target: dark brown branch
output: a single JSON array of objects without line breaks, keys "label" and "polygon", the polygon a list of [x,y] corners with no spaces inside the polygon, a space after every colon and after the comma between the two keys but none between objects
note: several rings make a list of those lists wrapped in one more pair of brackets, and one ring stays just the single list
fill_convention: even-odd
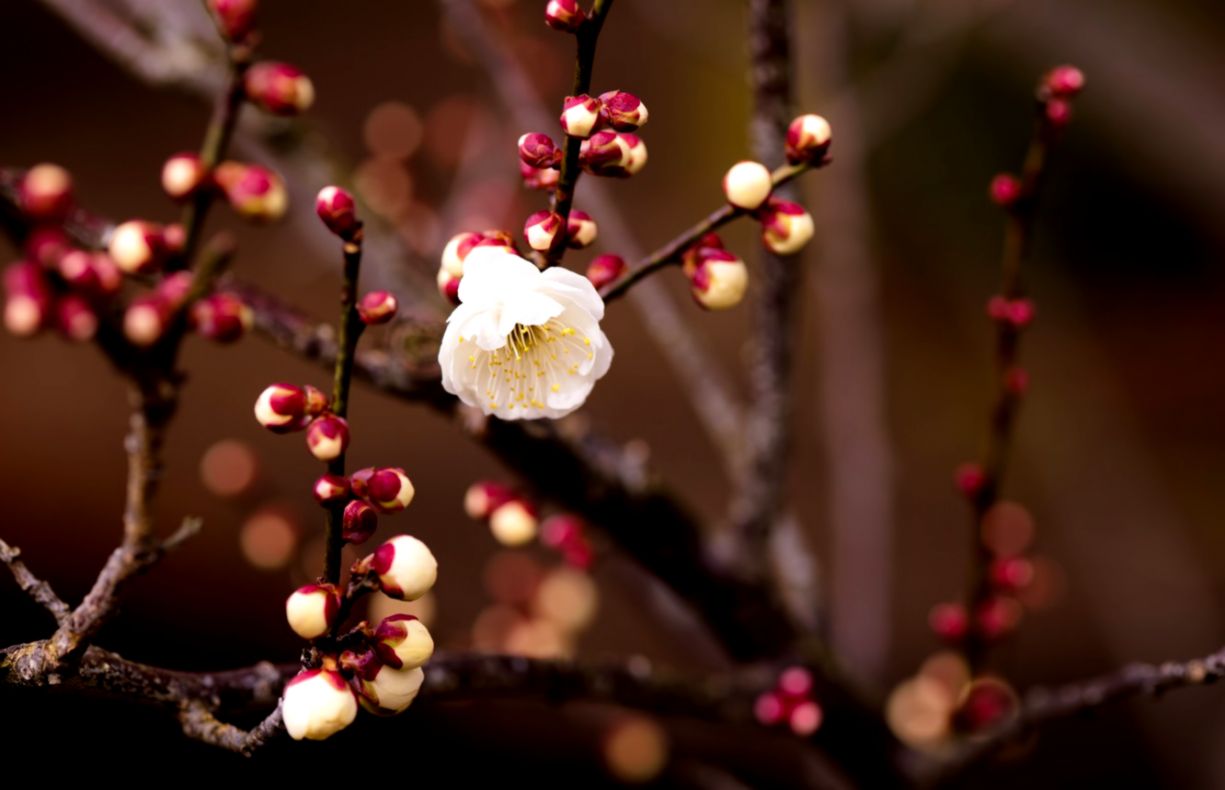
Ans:
[{"label": "dark brown branch", "polygon": [[63,624],[71,611],[68,605],[58,596],[47,582],[34,575],[20,559],[20,550],[0,539],[0,561],[8,567],[20,589],[36,602],[40,604],[50,612],[58,624]]},{"label": "dark brown branch", "polygon": [[245,730],[219,720],[205,704],[196,699],[184,704],[179,714],[179,721],[185,735],[199,741],[247,756],[251,755],[273,737],[283,730],[284,725],[280,705],[258,725],[250,730]]}]

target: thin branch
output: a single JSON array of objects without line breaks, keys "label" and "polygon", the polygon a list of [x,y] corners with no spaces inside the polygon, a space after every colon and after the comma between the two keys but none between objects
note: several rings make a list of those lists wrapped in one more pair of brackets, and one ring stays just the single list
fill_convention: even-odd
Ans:
[{"label": "thin branch", "polygon": [[8,567],[20,589],[32,599],[48,610],[59,624],[63,624],[71,611],[68,605],[58,596],[47,582],[34,575],[20,559],[20,549],[11,546],[0,538],[0,561]]},{"label": "thin branch", "polygon": [[245,730],[219,720],[205,704],[197,700],[192,700],[185,703],[179,713],[179,721],[185,735],[199,741],[247,756],[251,755],[284,729],[284,724],[280,705],[259,724],[250,730]]}]

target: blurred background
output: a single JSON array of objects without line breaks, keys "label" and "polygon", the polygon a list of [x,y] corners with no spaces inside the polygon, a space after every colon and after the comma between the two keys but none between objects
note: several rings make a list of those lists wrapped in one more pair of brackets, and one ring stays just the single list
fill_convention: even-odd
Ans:
[{"label": "blurred background", "polygon": [[[819,560],[803,601],[858,679],[882,699],[939,647],[926,624],[932,604],[960,597],[969,550],[967,514],[950,483],[953,468],[979,454],[991,395],[991,336],[983,305],[997,284],[1002,218],[985,194],[994,173],[1019,166],[1030,131],[1032,85],[1043,70],[1066,61],[1084,68],[1089,85],[1052,164],[1027,281],[1039,315],[1021,353],[1034,378],[1005,495],[1033,514],[1036,575],[1020,630],[997,654],[997,670],[1017,687],[1076,679],[1127,663],[1206,655],[1225,639],[1225,461],[1222,212],[1225,207],[1225,15],[1212,0],[969,2],[965,0],[794,2],[798,110],[823,113],[834,125],[833,165],[801,183],[819,231],[807,255],[790,486],[798,531]],[[314,219],[311,195],[332,180],[353,185],[388,242],[369,251],[365,283],[441,309],[431,282],[444,241],[459,231],[517,227],[545,198],[519,187],[515,141],[526,130],[507,111],[465,32],[430,3],[264,1],[262,56],[296,63],[313,78],[318,99],[304,127],[261,123],[250,109],[236,156],[292,167],[290,217],[272,229],[247,229],[220,209],[211,222],[239,232],[238,275],[332,321],[340,266],[334,244]],[[168,469],[157,510],[167,532],[186,514],[204,517],[204,533],[133,587],[101,642],[130,658],[193,670],[293,659],[299,643],[283,624],[283,596],[318,572],[322,520],[308,490],[319,468],[296,437],[272,437],[250,417],[255,395],[274,379],[324,385],[328,375],[251,337],[230,348],[190,340],[183,363],[191,378],[167,447]],[[607,550],[579,580],[545,549],[507,553],[462,511],[464,491],[476,478],[515,479],[435,413],[358,387],[351,410],[353,465],[402,464],[418,488],[413,507],[381,528],[419,534],[440,558],[441,576],[427,614],[440,645],[608,659],[633,655],[668,668],[697,671],[725,666],[724,658],[630,562]],[[174,218],[157,178],[165,157],[198,146],[210,108],[190,91],[148,84],[158,68],[208,83],[210,43],[193,44],[203,16],[196,3],[84,3],[168,26],[134,75],[34,0],[1,4],[0,164],[60,163],[72,172],[81,203],[106,217]],[[649,167],[633,180],[605,184],[633,238],[603,234],[596,252],[654,249],[718,205],[723,170],[748,154],[744,3],[732,0],[620,0],[601,39],[595,88],[634,91],[650,106]],[[82,596],[121,532],[125,390],[96,351],[48,336],[22,341],[0,336],[3,534],[67,599]],[[653,722],[610,710],[507,703],[442,711],[432,727],[367,725],[304,757],[319,771],[358,737],[421,755],[422,769],[462,779],[497,772],[542,783],[652,780],[667,786],[708,786],[712,749],[749,786],[806,786],[802,763],[780,738],[733,748],[694,723]],[[693,307],[679,271],[665,271],[651,299],[618,303],[603,325],[618,353],[583,418],[633,449],[714,526],[730,489],[712,438],[658,335],[659,309],[678,316],[701,352],[692,358],[741,397],[750,309],[708,315]],[[1059,723],[969,785],[1225,786],[1225,691],[1201,689],[1114,707],[1092,718]],[[49,727],[89,755],[132,756],[147,748],[224,769],[239,759],[182,741],[161,711],[0,691],[0,756],[20,763]],[[572,77],[571,42],[541,24],[543,0],[481,2],[495,44],[513,55],[552,116]],[[49,626],[5,576],[0,577],[0,643],[41,637]],[[747,256],[759,245],[746,222],[724,234],[729,247]],[[456,764],[450,754],[495,758]]]}]

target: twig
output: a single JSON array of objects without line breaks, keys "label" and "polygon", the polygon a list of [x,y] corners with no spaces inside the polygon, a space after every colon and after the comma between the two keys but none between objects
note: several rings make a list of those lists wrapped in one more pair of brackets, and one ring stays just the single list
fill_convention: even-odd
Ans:
[{"label": "twig", "polygon": [[52,614],[58,624],[62,624],[70,613],[70,608],[54,591],[47,582],[35,576],[20,559],[20,550],[0,539],[0,561],[8,567],[20,589],[45,608]]},{"label": "twig", "polygon": [[284,725],[280,705],[254,728],[248,731],[220,721],[206,705],[198,700],[192,700],[185,703],[179,713],[179,721],[185,735],[199,741],[247,756],[251,755],[274,736],[283,730]]},{"label": "twig", "polygon": [[[606,286],[601,294],[606,304],[623,296],[637,283],[657,271],[669,265],[679,265],[683,253],[706,234],[714,231],[740,217],[747,216],[750,212],[725,204],[636,264],[617,281]],[[781,166],[772,172],[772,182],[776,189],[788,183],[814,166],[806,164]],[[816,166],[823,166],[829,162],[823,162]]]},{"label": "twig", "polygon": [[[561,228],[554,238],[544,257],[545,266],[560,265],[566,251],[568,218],[573,204],[577,183],[581,175],[580,158],[582,139],[566,134],[564,138],[563,149],[564,153],[558,183],[551,201],[552,211],[561,217]],[[604,23],[613,5],[614,0],[596,0],[588,17],[575,34],[577,48],[575,73],[571,96],[578,96],[590,93],[597,43]]]}]

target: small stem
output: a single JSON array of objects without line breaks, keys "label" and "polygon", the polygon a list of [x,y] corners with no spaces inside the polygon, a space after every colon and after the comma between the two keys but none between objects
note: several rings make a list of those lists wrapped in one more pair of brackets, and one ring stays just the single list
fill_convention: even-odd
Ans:
[{"label": "small stem", "polygon": [[[544,256],[538,256],[538,263],[543,262],[546,267],[560,264],[565,254],[568,219],[573,205],[577,183],[581,174],[579,160],[583,139],[565,134],[563,144],[564,155],[560,171],[559,181],[552,199],[552,211],[561,216],[561,227]],[[577,49],[575,73],[571,96],[579,96],[590,92],[598,39],[605,20],[615,0],[597,0],[589,17],[575,34]]]},{"label": "small stem", "polygon": [[[225,155],[235,130],[242,105],[245,99],[244,77],[251,61],[251,54],[245,47],[233,47],[228,51],[229,61],[229,74],[226,90],[219,98],[206,132],[200,152],[201,162],[206,172],[210,174]],[[216,189],[202,187],[184,210],[181,219],[186,239],[182,253],[170,263],[169,269],[181,269],[190,266],[200,239],[208,212],[217,197]]]},{"label": "small stem", "polygon": [[[683,253],[705,235],[751,212],[725,204],[645,258],[628,271],[622,278],[606,287],[601,294],[606,304],[625,295],[634,284],[666,266],[679,264]],[[776,188],[788,183],[809,170],[827,165],[831,160],[827,159],[816,164],[803,163],[795,165],[783,165],[772,172],[772,184]]]},{"label": "small stem", "polygon": [[[332,413],[342,418],[347,417],[348,403],[356,355],[356,347],[364,327],[356,308],[357,291],[362,253],[362,238],[360,230],[353,240],[345,243],[343,249],[344,261],[343,278],[340,301],[341,306],[331,408]],[[339,583],[343,548],[342,527],[344,504],[335,504],[328,507],[326,523],[326,550],[324,574],[328,582]],[[345,454],[341,454],[327,464],[328,474],[344,476],[346,464]]]}]

